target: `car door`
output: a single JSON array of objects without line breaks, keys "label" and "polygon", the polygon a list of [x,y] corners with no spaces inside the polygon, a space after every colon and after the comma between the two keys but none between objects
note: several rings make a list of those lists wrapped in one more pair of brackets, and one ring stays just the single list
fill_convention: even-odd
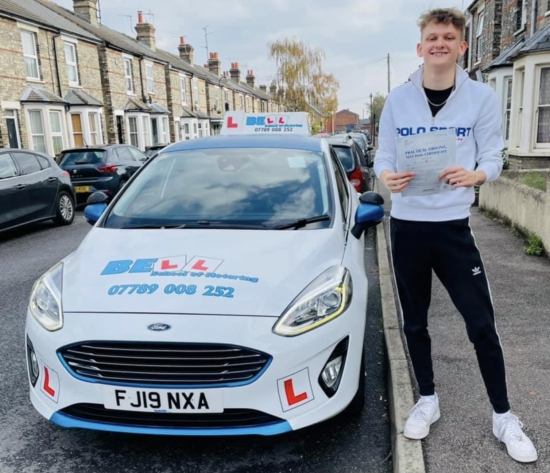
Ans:
[{"label": "car door", "polygon": [[[53,164],[47,157],[36,154],[36,156],[41,166],[42,172],[41,178],[43,183],[44,183],[41,192],[42,193],[46,210],[50,209],[45,216],[55,215],[55,206],[59,189],[61,184],[55,163]],[[48,204],[49,201],[49,208]]]},{"label": "car door", "polygon": [[28,209],[27,216],[29,221],[50,217],[52,214],[52,205],[57,193],[57,178],[53,176],[51,166],[43,168],[46,165],[41,164],[37,155],[30,152],[19,151],[11,153],[24,179],[25,191],[27,193],[28,205]]},{"label": "car door", "polygon": [[25,217],[28,210],[28,196],[25,190],[27,188],[23,184],[24,179],[19,175],[19,171],[10,153],[6,152],[0,154],[0,231],[25,222]]}]

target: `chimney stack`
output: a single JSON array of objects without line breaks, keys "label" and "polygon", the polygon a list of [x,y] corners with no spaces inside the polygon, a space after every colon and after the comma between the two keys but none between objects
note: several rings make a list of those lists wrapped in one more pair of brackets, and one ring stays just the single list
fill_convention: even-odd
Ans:
[{"label": "chimney stack", "polygon": [[265,85],[260,85],[259,87],[260,91],[267,94],[267,86]]},{"label": "chimney stack", "polygon": [[249,87],[254,88],[255,88],[255,78],[254,74],[252,70],[249,70],[246,77],[246,82]]},{"label": "chimney stack", "polygon": [[98,9],[97,4],[98,0],[73,0],[73,9],[75,14],[80,18],[95,26],[98,26]]},{"label": "chimney stack", "polygon": [[270,86],[270,94],[274,99],[277,94],[277,87],[275,83],[276,82],[272,82]]},{"label": "chimney stack", "polygon": [[229,72],[232,80],[238,83],[240,83],[240,76],[241,72],[239,68],[238,62],[233,62],[235,63],[231,63],[231,68]]},{"label": "chimney stack", "polygon": [[217,52],[212,52],[208,61],[208,67],[209,71],[217,76],[220,76],[221,70],[221,62],[219,58],[219,56]]},{"label": "chimney stack", "polygon": [[194,47],[191,45],[185,43],[185,37],[183,36],[181,37],[180,38],[180,43],[178,47],[181,59],[191,64],[192,66],[194,63]]},{"label": "chimney stack", "polygon": [[138,22],[135,28],[137,33],[137,40],[141,43],[149,47],[152,51],[156,51],[155,27],[151,24],[144,22],[143,14],[140,10],[138,13]]}]

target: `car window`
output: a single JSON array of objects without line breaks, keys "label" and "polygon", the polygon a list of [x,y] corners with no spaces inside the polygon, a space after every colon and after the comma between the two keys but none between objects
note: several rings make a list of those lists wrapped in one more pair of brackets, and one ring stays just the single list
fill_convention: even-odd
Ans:
[{"label": "car window", "polygon": [[17,170],[13,161],[9,153],[0,154],[0,179],[12,178],[17,176]]},{"label": "car window", "polygon": [[48,169],[52,166],[51,165],[48,159],[47,159],[42,156],[36,156],[40,164],[42,170],[47,169]]},{"label": "car window", "polygon": [[82,165],[89,164],[95,165],[96,164],[100,164],[104,162],[104,158],[106,153],[102,150],[77,150],[73,151],[70,151],[63,153],[60,163],[60,166]]},{"label": "car window", "polygon": [[347,177],[342,173],[342,168],[339,164],[339,160],[334,149],[330,151],[333,164],[335,177],[340,201],[343,214],[346,221],[347,219],[348,213],[349,193],[348,195]]},{"label": "car window", "polygon": [[29,175],[35,173],[40,172],[42,169],[39,162],[37,158],[34,154],[25,153],[17,152],[13,152],[13,156],[19,167],[23,175]]},{"label": "car window", "polygon": [[146,160],[147,158],[147,156],[137,149],[133,148],[128,148],[131,154],[135,161],[142,162]]},{"label": "car window", "polygon": [[117,147],[116,150],[117,155],[118,153],[119,161],[122,162],[130,162],[134,160],[130,152],[128,147],[123,146],[121,147]]},{"label": "car window", "polygon": [[345,146],[333,146],[337,156],[340,161],[346,172],[351,172],[355,168],[354,159],[352,155],[352,151],[351,147]]},{"label": "car window", "polygon": [[[123,193],[106,221],[106,227],[119,228],[150,224],[166,225],[204,220],[259,225],[275,225],[286,221],[329,214],[332,207],[325,158],[321,153],[288,149],[246,149],[224,148],[182,151],[158,156],[140,173]],[[331,225],[329,220],[321,225]]]},{"label": "car window", "polygon": [[365,155],[362,150],[362,149],[355,145],[354,146],[354,153],[356,154],[356,158],[360,164],[360,166],[366,167],[367,165],[367,163]]}]

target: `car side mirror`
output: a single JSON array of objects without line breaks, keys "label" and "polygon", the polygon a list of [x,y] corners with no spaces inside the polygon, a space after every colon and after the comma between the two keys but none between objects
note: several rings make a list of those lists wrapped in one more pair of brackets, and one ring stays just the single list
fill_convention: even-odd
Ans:
[{"label": "car side mirror", "polygon": [[369,145],[368,147],[367,145],[367,150],[370,151],[374,150],[374,147]]},{"label": "car side mirror", "polygon": [[381,195],[377,193],[372,191],[369,191],[362,194],[361,195],[359,199],[361,203],[369,204],[380,205],[380,206],[384,204],[384,200],[382,196]]},{"label": "car side mirror", "polygon": [[96,224],[96,223],[105,211],[108,206],[104,203],[97,203],[95,204],[87,205],[84,210],[84,217],[87,222],[92,226]]},{"label": "car side mirror", "polygon": [[375,226],[382,222],[385,213],[382,205],[378,204],[362,202],[357,209],[355,217],[355,223],[351,231],[352,234],[355,238],[360,239],[362,234],[370,228]]},{"label": "car side mirror", "polygon": [[106,203],[108,200],[108,195],[103,192],[99,191],[96,191],[89,196],[87,200],[87,204],[90,205],[102,203]]}]

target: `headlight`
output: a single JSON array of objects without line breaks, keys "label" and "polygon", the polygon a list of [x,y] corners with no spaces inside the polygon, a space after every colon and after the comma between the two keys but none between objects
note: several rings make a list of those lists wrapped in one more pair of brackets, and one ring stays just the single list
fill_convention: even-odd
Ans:
[{"label": "headlight", "polygon": [[41,277],[35,284],[31,293],[29,305],[31,313],[42,326],[50,331],[55,331],[61,329],[63,325],[63,321],[61,297],[63,270],[63,263],[58,263]]},{"label": "headlight", "polygon": [[324,272],[305,288],[302,292],[290,305],[276,323],[273,328],[274,333],[284,336],[296,336],[316,328],[336,318],[348,308],[352,295],[352,284],[350,275],[348,270],[341,266],[333,266]]}]

